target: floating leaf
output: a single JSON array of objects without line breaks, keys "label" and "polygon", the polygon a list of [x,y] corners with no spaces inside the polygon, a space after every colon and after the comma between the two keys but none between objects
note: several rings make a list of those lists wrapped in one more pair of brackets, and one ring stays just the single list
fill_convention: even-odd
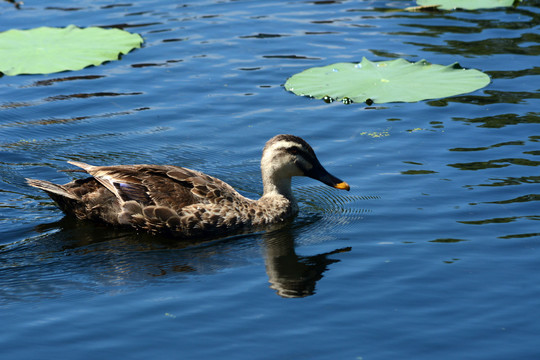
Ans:
[{"label": "floating leaf", "polygon": [[134,34],[118,29],[105,29],[97,27],[81,28],[71,25],[65,28],[42,27],[26,30],[11,30],[0,33],[0,71],[6,75],[33,74],[45,74],[70,70],[79,70],[91,65],[99,65],[106,61],[117,60],[121,54],[126,54],[130,51],[140,46],[143,41],[139,34]]},{"label": "floating leaf", "polygon": [[489,76],[477,70],[471,69],[467,70],[460,67],[457,63],[447,66],[431,64],[424,60],[412,63],[402,59],[388,61],[372,62],[363,57],[362,63],[338,63],[322,67],[314,67],[294,75],[285,82],[285,89],[301,96],[309,96],[329,102],[335,100],[340,100],[345,103],[357,102],[376,103],[399,102],[416,102],[421,100],[441,98],[475,91],[489,84],[490,80]]},{"label": "floating leaf", "polygon": [[434,6],[439,5],[438,10],[452,10],[458,8],[467,10],[471,10],[487,8],[508,7],[517,5],[521,0],[416,0],[417,4],[421,6]]}]

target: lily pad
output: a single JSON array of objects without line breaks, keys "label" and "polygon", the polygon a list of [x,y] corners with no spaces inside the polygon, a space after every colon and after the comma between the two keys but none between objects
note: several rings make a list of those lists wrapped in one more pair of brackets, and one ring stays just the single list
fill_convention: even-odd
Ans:
[{"label": "lily pad", "polygon": [[471,92],[479,89],[490,83],[490,77],[478,70],[461,68],[457,63],[446,66],[432,64],[424,60],[412,63],[402,59],[388,61],[372,62],[363,57],[361,63],[338,63],[322,67],[314,67],[294,75],[285,82],[285,89],[298,95],[311,97],[327,101],[340,100],[345,103],[357,102],[376,103],[401,102],[415,102],[427,99],[437,99]]},{"label": "lily pad", "polygon": [[430,6],[439,5],[438,10],[452,10],[457,8],[461,9],[470,10],[490,8],[503,7],[509,7],[517,5],[521,0],[416,0],[417,4],[421,6]]},{"label": "lily pad", "polygon": [[33,74],[45,74],[71,70],[79,70],[91,65],[99,65],[106,61],[117,60],[121,54],[126,54],[135,48],[140,47],[143,40],[140,35],[131,33],[118,29],[107,29],[96,27],[81,28],[71,25],[64,28],[42,27],[26,30],[11,30],[0,33],[0,72],[6,75]]}]

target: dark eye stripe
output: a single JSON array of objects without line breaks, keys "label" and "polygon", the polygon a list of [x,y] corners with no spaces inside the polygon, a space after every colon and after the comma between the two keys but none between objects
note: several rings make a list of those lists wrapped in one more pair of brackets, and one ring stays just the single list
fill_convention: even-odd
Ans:
[{"label": "dark eye stripe", "polygon": [[281,148],[278,150],[283,151],[284,151],[290,154],[295,155],[301,155],[305,160],[310,161],[311,161],[312,157],[311,154],[310,154],[304,150],[296,146],[292,146],[294,147]]}]

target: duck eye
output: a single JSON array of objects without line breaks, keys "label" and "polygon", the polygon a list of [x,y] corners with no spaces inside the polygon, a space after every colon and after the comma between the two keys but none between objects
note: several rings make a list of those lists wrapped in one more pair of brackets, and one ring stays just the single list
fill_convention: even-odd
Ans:
[{"label": "duck eye", "polygon": [[293,147],[289,149],[288,148],[288,152],[291,154],[296,155],[299,153],[299,149],[297,147]]}]

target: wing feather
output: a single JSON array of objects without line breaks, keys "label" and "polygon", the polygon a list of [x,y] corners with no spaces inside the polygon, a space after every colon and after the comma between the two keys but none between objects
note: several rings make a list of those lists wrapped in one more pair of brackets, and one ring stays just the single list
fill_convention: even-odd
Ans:
[{"label": "wing feather", "polygon": [[199,203],[206,204],[211,203],[215,204],[230,200],[239,195],[230,185],[218,179],[195,170],[175,166],[141,165],[94,166],[80,162],[70,161],[68,162],[83,169],[115,195],[121,203],[135,201],[147,206],[152,205],[166,207],[178,212],[184,207]]}]

